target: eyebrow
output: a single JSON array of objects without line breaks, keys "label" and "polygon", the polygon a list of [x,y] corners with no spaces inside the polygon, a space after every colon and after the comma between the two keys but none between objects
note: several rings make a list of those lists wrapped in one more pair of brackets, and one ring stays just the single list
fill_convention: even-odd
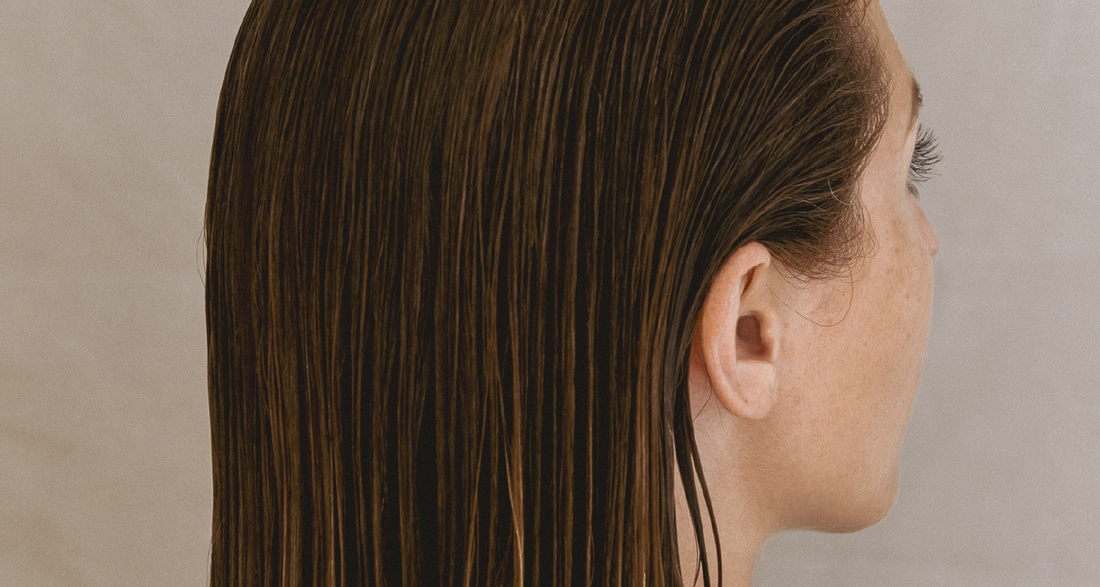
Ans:
[{"label": "eyebrow", "polygon": [[915,124],[919,116],[919,113],[923,105],[923,97],[920,85],[915,76],[911,75],[912,93],[912,106],[911,119],[909,125],[910,129]]}]

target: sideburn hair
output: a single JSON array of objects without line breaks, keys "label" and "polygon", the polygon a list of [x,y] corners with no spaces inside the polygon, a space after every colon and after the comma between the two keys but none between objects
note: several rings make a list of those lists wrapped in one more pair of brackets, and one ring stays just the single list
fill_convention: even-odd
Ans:
[{"label": "sideburn hair", "polygon": [[[864,223],[858,181],[885,123],[887,88],[884,66],[862,22],[866,1],[570,0],[253,0],[244,19],[225,75],[214,136],[205,224],[207,263],[206,300],[214,495],[210,587],[409,585],[669,586],[721,582],[704,551],[706,532],[722,554],[688,410],[687,370],[692,334],[712,278],[737,247],[758,240],[786,267],[809,280],[836,276],[863,253]],[[701,557],[698,569],[680,569],[674,509],[674,474],[682,479]]]}]

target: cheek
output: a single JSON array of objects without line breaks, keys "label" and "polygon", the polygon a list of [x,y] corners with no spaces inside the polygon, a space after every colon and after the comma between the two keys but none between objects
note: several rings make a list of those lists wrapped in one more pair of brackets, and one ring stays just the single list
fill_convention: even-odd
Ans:
[{"label": "cheek", "polygon": [[876,250],[852,279],[803,290],[800,297],[789,305],[794,312],[786,323],[788,363],[778,378],[787,385],[780,397],[787,436],[775,443],[790,462],[790,487],[800,487],[794,500],[804,525],[836,531],[854,530],[879,520],[890,508],[896,494],[899,449],[919,381],[931,301],[931,261],[919,229],[899,200],[898,207],[875,218]]},{"label": "cheek", "polygon": [[[866,307],[874,308],[873,315],[864,317],[868,323],[868,339],[875,347],[866,349],[873,357],[878,372],[866,382],[883,401],[893,404],[892,409],[907,416],[919,381],[930,317],[932,288],[932,268],[929,247],[916,218],[902,208],[885,228],[875,260],[878,270],[874,280],[868,284]],[[905,426],[903,417],[900,426]]]},{"label": "cheek", "polygon": [[904,274],[904,279],[897,291],[899,308],[902,312],[901,325],[907,333],[906,344],[908,353],[916,363],[914,377],[919,378],[919,371],[923,360],[931,313],[933,286],[933,274],[932,257],[938,249],[938,240],[923,213],[914,201],[909,200],[909,211],[900,253],[901,265],[899,271]]},{"label": "cheek", "polygon": [[890,229],[881,231],[878,250],[862,280],[855,283],[851,310],[846,320],[837,327],[831,342],[836,369],[832,371],[830,407],[824,420],[834,423],[827,432],[834,444],[834,465],[849,471],[849,497],[862,496],[862,509],[871,518],[884,514],[893,502],[897,486],[898,459],[902,440],[918,387],[930,315],[932,276],[930,259],[922,237],[914,224],[900,219]]},{"label": "cheek", "polygon": [[897,338],[893,343],[899,355],[904,356],[919,348],[918,354],[922,355],[930,316],[932,288],[932,257],[938,249],[938,242],[930,225],[914,199],[904,194],[897,198],[888,198],[883,203],[875,227],[878,248],[871,264],[877,271],[870,277],[868,287],[869,306],[878,306],[878,319],[884,339]]},{"label": "cheek", "polygon": [[872,262],[876,270],[871,274],[864,290],[867,313],[858,316],[863,324],[862,364],[853,364],[854,368],[863,370],[859,375],[861,396],[859,400],[861,425],[866,434],[852,448],[863,460],[869,486],[875,487],[882,503],[891,503],[897,487],[898,460],[902,441],[918,388],[922,368],[930,316],[932,288],[932,263],[926,242],[912,216],[897,215],[883,230],[876,257]]}]

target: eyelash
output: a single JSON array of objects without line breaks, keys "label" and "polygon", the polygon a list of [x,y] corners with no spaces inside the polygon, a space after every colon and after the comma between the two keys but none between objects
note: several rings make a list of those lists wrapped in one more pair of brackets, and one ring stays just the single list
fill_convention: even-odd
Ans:
[{"label": "eyelash", "polygon": [[919,196],[918,186],[935,176],[935,167],[942,159],[937,140],[933,131],[925,126],[919,125],[916,142],[907,178],[907,186],[910,193],[915,197]]}]

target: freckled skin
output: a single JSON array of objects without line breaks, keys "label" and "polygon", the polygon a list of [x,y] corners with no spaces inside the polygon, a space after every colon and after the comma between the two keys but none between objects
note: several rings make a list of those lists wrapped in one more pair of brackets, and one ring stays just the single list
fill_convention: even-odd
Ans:
[{"label": "freckled skin", "polygon": [[790,467],[768,475],[785,481],[769,489],[780,527],[806,527],[835,531],[853,531],[874,523],[887,514],[896,497],[900,446],[919,380],[929,323],[932,294],[932,258],[939,246],[924,214],[907,190],[906,177],[915,142],[916,126],[912,120],[911,74],[876,3],[868,15],[890,70],[892,91],[888,125],[861,181],[861,192],[874,254],[854,268],[851,278],[807,285],[793,284],[777,272],[769,275],[769,286],[791,311],[782,316],[783,331],[778,364],[779,400],[768,422],[759,423],[774,428],[767,436],[772,440],[769,463],[789,462]]},{"label": "freckled skin", "polygon": [[[749,586],[755,554],[771,535],[784,529],[807,528],[839,532],[859,530],[881,520],[897,499],[899,450],[920,378],[932,302],[932,258],[939,249],[935,234],[905,184],[917,133],[912,76],[876,1],[868,5],[867,22],[890,71],[891,92],[888,123],[861,179],[861,195],[872,253],[839,279],[808,282],[795,279],[762,248],[743,247],[728,260],[707,297],[693,343],[688,377],[696,438],[721,537],[724,575],[729,584]],[[677,520],[683,568],[692,577],[697,554],[682,491],[677,483]],[[754,311],[763,319],[759,322],[741,320]],[[735,327],[746,331],[738,338],[725,333]],[[734,359],[733,347],[748,360]],[[717,564],[709,538],[710,561]],[[751,334],[758,327],[764,340]]]}]

